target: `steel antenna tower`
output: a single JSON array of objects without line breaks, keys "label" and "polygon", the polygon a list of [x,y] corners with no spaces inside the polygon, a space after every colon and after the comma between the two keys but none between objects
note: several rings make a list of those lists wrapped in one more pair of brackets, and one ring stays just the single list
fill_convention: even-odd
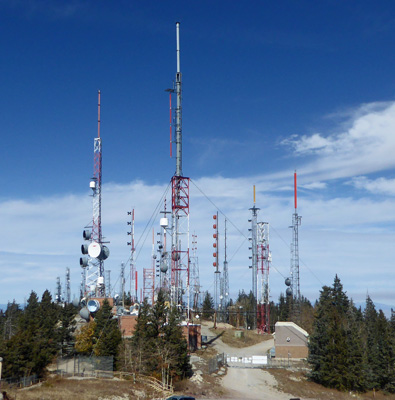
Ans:
[{"label": "steel antenna tower", "polygon": [[66,304],[70,304],[71,302],[71,297],[70,278],[70,268],[67,267],[66,269],[65,280],[65,286],[64,297],[64,301]]},{"label": "steel antenna tower", "polygon": [[[131,226],[131,230],[126,233],[131,236],[131,241],[126,244],[131,247],[130,260],[130,294],[133,302],[137,301],[137,277],[136,268],[134,260],[135,248],[134,233],[135,211],[133,208],[132,211],[127,212],[128,216],[130,216],[132,220],[127,222],[128,226]],[[135,292],[133,296],[133,293],[133,288],[135,288]]]},{"label": "steel antenna tower", "polygon": [[[182,171],[182,76],[180,68],[180,59],[179,22],[176,23],[177,67],[175,85],[175,89],[170,89],[170,94],[175,92],[177,100],[175,115],[175,123],[176,161],[176,171],[171,181],[172,185],[172,237],[171,260],[171,304],[181,306],[183,302],[184,283],[187,287],[186,293],[189,293],[189,225],[189,178],[183,176]],[[189,299],[185,302],[189,308]]]},{"label": "steel antenna tower", "polygon": [[57,277],[56,292],[55,298],[57,303],[61,303],[62,301],[62,296],[61,294],[62,290],[61,286],[60,277]]},{"label": "steel antenna tower", "polygon": [[260,209],[255,206],[256,202],[255,185],[253,187],[253,199],[254,203],[253,207],[249,209],[252,213],[252,218],[248,221],[251,222],[251,227],[249,230],[251,233],[251,247],[249,248],[252,252],[252,256],[249,258],[252,260],[252,264],[250,267],[252,270],[252,293],[254,297],[252,325],[252,329],[256,329],[256,320],[257,312],[256,308],[257,294],[257,275],[258,271],[257,242],[257,216]]},{"label": "steel antenna tower", "polygon": [[102,235],[101,218],[101,197],[102,175],[102,144],[100,134],[100,91],[98,91],[98,137],[94,139],[94,175],[90,182],[90,187],[92,190],[92,204],[93,208],[92,231],[84,230],[83,235],[85,240],[90,241],[90,245],[81,245],[82,254],[89,256],[80,258],[80,263],[81,267],[86,269],[85,282],[85,294],[93,296],[105,297],[104,270],[104,260],[108,258],[109,254],[109,250],[104,244]]},{"label": "steel antenna tower", "polygon": [[257,231],[258,235],[257,244],[258,277],[257,317],[258,325],[258,331],[266,333],[270,333],[270,304],[269,277],[271,258],[271,254],[269,248],[269,224],[266,222],[257,222]]},{"label": "steel antenna tower", "polygon": [[122,261],[121,266],[121,287],[122,305],[124,308],[125,304],[125,265]]},{"label": "steel antenna tower", "polygon": [[199,266],[197,252],[197,235],[193,233],[192,238],[192,253],[190,265],[191,277],[191,282],[193,297],[193,301],[192,308],[196,313],[199,303],[200,287]]},{"label": "steel antenna tower", "polygon": [[106,277],[106,281],[105,284],[107,297],[111,297],[111,270],[106,270],[105,273]]},{"label": "steel antenna tower", "polygon": [[227,321],[227,310],[229,295],[229,276],[228,272],[227,251],[227,221],[225,218],[224,225],[224,253],[223,272],[221,280],[221,287],[220,296],[221,310],[223,314],[223,320]]},{"label": "steel antenna tower", "polygon": [[[93,191],[93,212],[92,235],[92,241],[102,244],[101,210],[101,199],[102,177],[102,143],[100,135],[100,91],[98,91],[98,136],[94,140],[94,176],[91,182],[91,187]],[[104,297],[104,264],[103,260],[96,261],[98,272],[98,294]]]},{"label": "steel antenna tower", "polygon": [[154,238],[155,238],[154,229],[152,231],[152,247],[151,264],[151,268],[143,268],[143,300],[147,298],[150,304],[154,305],[155,285],[155,268],[156,258]]},{"label": "steel antenna tower", "polygon": [[214,223],[213,225],[214,233],[213,235],[214,241],[213,245],[214,251],[213,255],[214,259],[213,265],[215,269],[214,274],[214,308],[218,313],[220,306],[219,300],[220,286],[221,280],[219,266],[219,239],[218,216],[218,211],[213,217]]},{"label": "steel antenna tower", "polygon": [[169,219],[167,218],[167,214],[171,214],[171,212],[167,211],[166,204],[166,199],[164,199],[164,211],[159,212],[165,216],[160,218],[160,225],[161,229],[160,234],[160,241],[158,242],[159,246],[158,250],[160,257],[158,262],[159,266],[159,288],[163,290],[167,293],[169,292],[169,281],[167,273],[171,264],[170,258],[170,254],[167,250],[167,231],[169,228]]},{"label": "steel antenna tower", "polygon": [[294,211],[292,219],[292,233],[291,256],[291,287],[293,299],[293,317],[298,318],[300,311],[300,286],[299,263],[299,255],[298,232],[298,228],[301,223],[301,216],[298,215],[297,206],[297,174],[295,170],[294,175]]}]

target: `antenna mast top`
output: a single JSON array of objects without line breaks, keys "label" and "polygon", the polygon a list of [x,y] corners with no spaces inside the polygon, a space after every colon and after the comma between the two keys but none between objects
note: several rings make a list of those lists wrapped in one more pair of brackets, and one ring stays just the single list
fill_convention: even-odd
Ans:
[{"label": "antenna mast top", "polygon": [[177,73],[181,72],[180,71],[180,50],[179,31],[180,23],[178,22],[176,22],[176,42],[177,48],[176,46],[177,52]]},{"label": "antenna mast top", "polygon": [[296,211],[297,209],[297,174],[295,170],[294,175],[294,205]]},{"label": "antenna mast top", "polygon": [[98,90],[98,138],[100,138],[100,90]]},{"label": "antenna mast top", "polygon": [[178,21],[176,24],[177,64],[176,81],[176,86],[175,90],[177,99],[176,113],[176,173],[175,175],[179,177],[182,176],[182,106],[181,81],[180,60],[180,53],[179,30],[180,24]]}]

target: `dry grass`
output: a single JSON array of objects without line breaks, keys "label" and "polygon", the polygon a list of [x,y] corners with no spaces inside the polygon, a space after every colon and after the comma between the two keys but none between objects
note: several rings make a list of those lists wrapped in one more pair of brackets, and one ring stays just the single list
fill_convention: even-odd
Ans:
[{"label": "dry grass", "polygon": [[77,400],[81,399],[88,400],[106,399],[111,400],[125,400],[129,399],[142,400],[147,400],[156,397],[161,397],[156,394],[150,393],[146,388],[136,385],[130,381],[111,379],[112,380],[102,379],[67,379],[59,377],[53,377],[40,384],[30,388],[20,389],[5,389],[12,400]]},{"label": "dry grass", "polygon": [[297,372],[284,369],[270,369],[269,371],[276,379],[278,383],[278,390],[286,392],[290,392],[292,387],[292,393],[295,397],[325,400],[362,400],[395,400],[395,395],[390,395],[380,392],[360,394],[352,393],[345,393],[330,389],[325,388],[322,386],[308,380],[304,372]]},{"label": "dry grass", "polygon": [[236,329],[229,329],[219,328],[215,329],[211,328],[210,331],[214,334],[220,336],[222,341],[223,342],[231,347],[240,348],[251,346],[262,342],[268,340],[272,339],[272,335],[263,334],[257,334],[256,331],[245,330],[243,331],[244,335],[241,339],[236,337],[235,336]]}]

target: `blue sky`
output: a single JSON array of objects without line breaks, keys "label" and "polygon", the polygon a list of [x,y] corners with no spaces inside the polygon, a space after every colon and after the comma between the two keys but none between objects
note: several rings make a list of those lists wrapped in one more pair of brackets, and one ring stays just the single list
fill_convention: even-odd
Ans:
[{"label": "blue sky", "polygon": [[[293,170],[298,170],[300,228],[301,292],[313,301],[323,284],[330,285],[337,272],[348,294],[357,301],[364,301],[367,293],[377,302],[395,306],[394,278],[395,220],[395,85],[394,72],[395,6],[393,2],[284,1],[278,2],[260,1],[234,2],[216,1],[180,2],[93,1],[0,0],[0,79],[2,91],[0,102],[1,155],[0,160],[0,269],[0,304],[15,298],[20,303],[33,289],[40,294],[47,288],[54,291],[57,275],[63,280],[66,267],[71,267],[72,292],[76,294],[80,278],[79,255],[82,228],[90,222],[92,210],[88,183],[93,173],[93,140],[97,133],[97,89],[101,90],[101,129],[103,144],[103,231],[110,242],[111,255],[106,263],[115,286],[121,262],[128,260],[126,211],[136,208],[136,241],[141,235],[175,171],[175,160],[169,158],[168,97],[164,90],[172,86],[176,68],[175,21],[181,22],[181,67],[183,75],[183,173],[191,178],[191,230],[197,233],[202,289],[213,290],[211,219],[216,204],[237,229],[229,232],[231,294],[251,289],[247,237],[249,210],[252,205],[252,186],[256,184],[259,219],[270,222],[273,266],[270,276],[272,299],[276,301],[284,289],[283,278],[289,274],[291,230]],[[136,266],[141,269],[150,265],[150,239],[140,240],[141,252]]]}]

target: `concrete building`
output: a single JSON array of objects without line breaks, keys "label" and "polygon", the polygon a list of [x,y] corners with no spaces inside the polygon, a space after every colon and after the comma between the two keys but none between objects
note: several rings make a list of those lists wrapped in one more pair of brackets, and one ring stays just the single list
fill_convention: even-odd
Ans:
[{"label": "concrete building", "polygon": [[275,325],[274,341],[275,345],[275,350],[276,358],[293,358],[291,359],[307,358],[308,354],[308,333],[296,324],[292,322],[277,322]]}]

